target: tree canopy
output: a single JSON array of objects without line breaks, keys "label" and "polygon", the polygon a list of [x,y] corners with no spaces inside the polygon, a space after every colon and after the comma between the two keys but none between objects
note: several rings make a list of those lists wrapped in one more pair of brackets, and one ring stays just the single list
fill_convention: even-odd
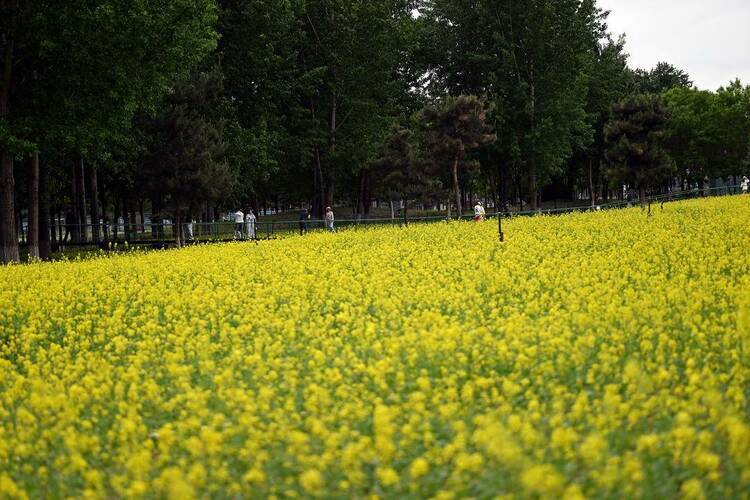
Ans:
[{"label": "tree canopy", "polygon": [[[115,0],[73,1],[62,3],[5,0],[0,2],[0,250],[4,262],[19,260],[19,241],[28,241],[28,254],[47,256],[65,218],[76,221],[75,241],[103,239],[107,220],[146,230],[144,221],[193,217],[210,222],[227,210],[310,206],[313,216],[321,217],[326,206],[349,207],[353,216],[367,215],[373,203],[400,197],[406,203],[460,210],[472,196],[481,195],[497,207],[566,203],[597,203],[635,188],[656,192],[746,174],[750,155],[750,89],[737,80],[716,91],[695,89],[687,72],[665,61],[648,70],[628,67],[627,37],[613,38],[607,27],[608,14],[593,0],[163,0],[151,2]],[[674,165],[657,181],[635,164],[630,147],[649,149],[652,165]],[[647,113],[653,121],[637,123]]]}]

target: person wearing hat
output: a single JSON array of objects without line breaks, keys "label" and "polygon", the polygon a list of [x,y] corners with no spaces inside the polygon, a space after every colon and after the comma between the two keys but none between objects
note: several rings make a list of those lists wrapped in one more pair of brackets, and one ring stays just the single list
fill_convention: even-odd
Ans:
[{"label": "person wearing hat", "polygon": [[335,217],[334,219],[334,214],[330,206],[326,208],[325,219],[326,227],[329,232],[335,232],[334,223]]},{"label": "person wearing hat", "polygon": [[474,209],[474,220],[477,222],[483,221],[485,216],[485,210],[483,206],[482,205],[481,201],[477,201],[475,206]]}]

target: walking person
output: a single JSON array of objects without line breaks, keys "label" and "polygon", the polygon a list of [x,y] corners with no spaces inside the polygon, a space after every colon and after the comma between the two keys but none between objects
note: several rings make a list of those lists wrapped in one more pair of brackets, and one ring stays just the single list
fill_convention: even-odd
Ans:
[{"label": "walking person", "polygon": [[252,209],[247,212],[245,223],[246,227],[246,235],[248,240],[254,240],[256,237],[256,221],[257,219]]},{"label": "walking person", "polygon": [[477,201],[475,206],[474,209],[474,221],[479,222],[484,220],[485,216],[485,210],[483,206],[482,205],[481,201]]},{"label": "walking person", "polygon": [[311,218],[307,208],[303,207],[299,214],[299,223],[300,235],[303,235],[307,233],[308,227],[307,220]]},{"label": "walking person", "polygon": [[234,214],[234,238],[240,240],[244,239],[243,238],[244,213],[240,210],[237,210]]},{"label": "walking person", "polygon": [[743,176],[743,178],[741,184],[740,183],[742,193],[747,195],[750,191],[750,180],[747,176]]},{"label": "walking person", "polygon": [[334,214],[331,208],[332,207],[327,207],[326,210],[325,219],[326,227],[329,232],[336,232],[334,226],[335,219]]}]

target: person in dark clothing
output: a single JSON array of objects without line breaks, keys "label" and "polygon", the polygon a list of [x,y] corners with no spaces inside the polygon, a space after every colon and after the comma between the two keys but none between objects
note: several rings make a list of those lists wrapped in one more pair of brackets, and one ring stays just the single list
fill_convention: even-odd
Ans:
[{"label": "person in dark clothing", "polygon": [[300,235],[304,235],[308,229],[307,220],[311,218],[307,208],[303,208],[300,212],[299,217],[299,221]]},{"label": "person in dark clothing", "polygon": [[75,215],[71,211],[67,211],[65,215],[64,228],[65,226],[65,233],[64,237],[62,241],[64,242],[68,242],[69,238],[72,240],[74,233],[76,222]]}]

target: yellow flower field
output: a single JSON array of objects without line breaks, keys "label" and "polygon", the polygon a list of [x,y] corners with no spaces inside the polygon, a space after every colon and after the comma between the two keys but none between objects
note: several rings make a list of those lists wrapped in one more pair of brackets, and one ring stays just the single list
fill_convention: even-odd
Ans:
[{"label": "yellow flower field", "polygon": [[750,196],[670,203],[649,218],[638,209],[513,220],[505,224],[506,243],[498,244],[495,223],[446,223],[316,234],[256,244],[239,243],[0,269],[0,498],[57,497],[322,497],[441,498],[548,497],[748,498],[750,492]]}]

